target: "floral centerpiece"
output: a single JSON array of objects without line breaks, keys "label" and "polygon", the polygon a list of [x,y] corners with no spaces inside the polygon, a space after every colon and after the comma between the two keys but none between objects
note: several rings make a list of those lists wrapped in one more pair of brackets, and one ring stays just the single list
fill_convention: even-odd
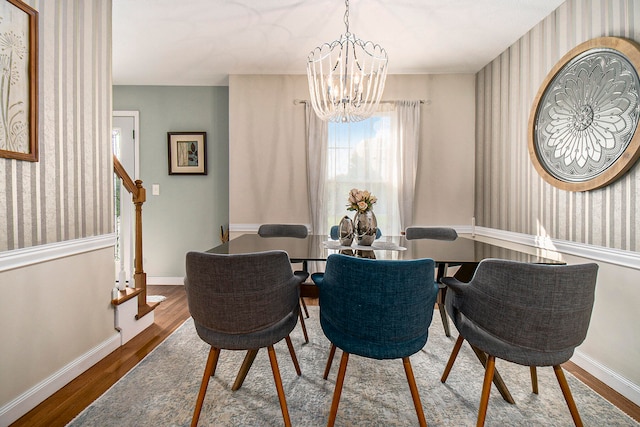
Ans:
[{"label": "floral centerpiece", "polygon": [[358,245],[366,246],[370,246],[376,238],[377,228],[377,221],[372,209],[373,205],[377,202],[377,198],[366,190],[359,190],[354,188],[350,191],[348,199],[347,210],[356,212],[353,222],[354,232]]},{"label": "floral centerpiece", "polygon": [[370,193],[369,191],[365,190],[359,190],[354,188],[350,191],[348,199],[347,210],[352,211],[365,212],[371,210],[373,205],[377,202],[377,198]]}]

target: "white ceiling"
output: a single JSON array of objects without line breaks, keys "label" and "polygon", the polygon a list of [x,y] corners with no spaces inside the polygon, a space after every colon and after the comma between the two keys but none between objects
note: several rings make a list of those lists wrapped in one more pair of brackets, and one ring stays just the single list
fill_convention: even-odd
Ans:
[{"label": "white ceiling", "polygon": [[[335,40],[345,32],[344,18],[345,4],[340,0],[113,0],[113,84],[121,85],[228,85],[228,74],[306,74],[306,56],[317,45]],[[389,53],[389,74],[457,73],[477,72],[558,7],[566,0],[350,0],[350,32],[359,38],[380,44]]]}]

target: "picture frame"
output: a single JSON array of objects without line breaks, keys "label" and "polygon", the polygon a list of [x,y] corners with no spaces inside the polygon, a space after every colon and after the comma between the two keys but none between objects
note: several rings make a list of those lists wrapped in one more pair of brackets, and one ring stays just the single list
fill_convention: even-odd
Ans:
[{"label": "picture frame", "polygon": [[9,76],[1,81],[0,88],[0,157],[5,158],[35,162],[39,161],[38,152],[38,92],[38,12],[20,0],[3,0],[0,4],[0,36],[3,41],[4,48],[0,52],[0,60],[5,63],[11,63],[12,67],[8,70]]},{"label": "picture frame", "polygon": [[207,175],[206,135],[206,132],[168,132],[168,171],[169,175],[178,175],[182,174],[197,175]]}]

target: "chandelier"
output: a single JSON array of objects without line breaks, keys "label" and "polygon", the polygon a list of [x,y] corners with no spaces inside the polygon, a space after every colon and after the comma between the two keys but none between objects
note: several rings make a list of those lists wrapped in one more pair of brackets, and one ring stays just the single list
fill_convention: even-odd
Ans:
[{"label": "chandelier", "polygon": [[379,102],[383,92],[387,71],[388,60],[386,51],[380,45],[358,39],[349,30],[349,1],[345,0],[346,9],[344,17],[346,31],[339,39],[315,48],[308,56],[307,71],[311,103],[317,115],[323,120],[335,122],[354,122],[363,120],[371,116]]}]

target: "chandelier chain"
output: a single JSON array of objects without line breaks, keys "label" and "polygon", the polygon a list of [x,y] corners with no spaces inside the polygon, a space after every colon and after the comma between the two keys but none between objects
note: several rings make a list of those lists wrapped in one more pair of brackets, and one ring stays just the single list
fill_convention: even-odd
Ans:
[{"label": "chandelier chain", "polygon": [[349,30],[349,0],[345,0],[345,4],[346,8],[344,16],[344,21],[346,28],[346,33],[347,37],[350,33]]}]

